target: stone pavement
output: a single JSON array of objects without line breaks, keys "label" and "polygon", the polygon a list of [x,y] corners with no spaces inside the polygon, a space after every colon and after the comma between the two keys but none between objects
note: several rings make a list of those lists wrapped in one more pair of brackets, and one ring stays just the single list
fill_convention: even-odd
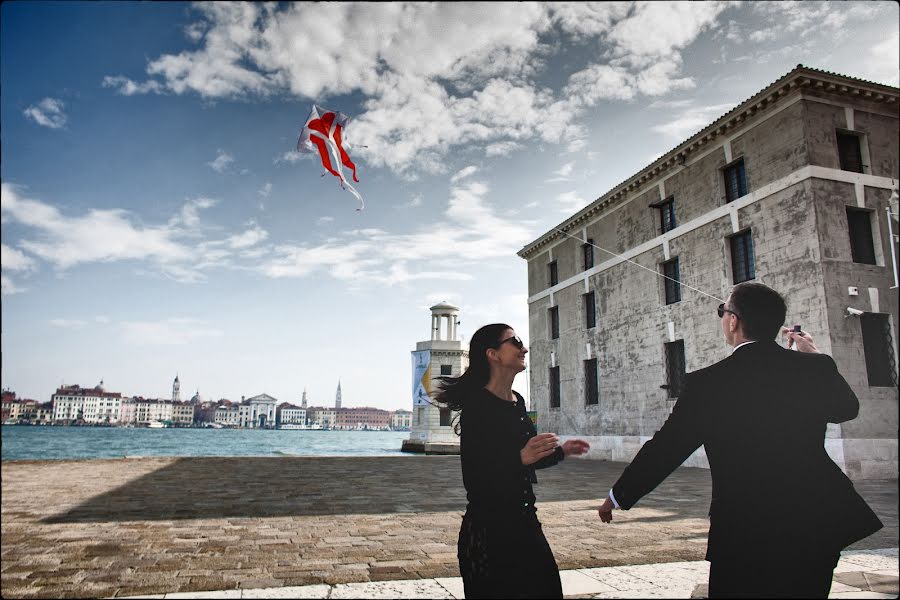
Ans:
[{"label": "stone pavement", "polygon": [[[706,598],[709,564],[705,561],[693,561],[631,566],[570,570],[560,572],[565,598]],[[212,598],[226,599],[343,598],[464,599],[462,580],[458,577],[343,584],[200,592],[173,593],[133,597],[165,599]],[[896,598],[898,594],[898,549],[846,551],[836,569],[830,599]]]},{"label": "stone pavement", "polygon": [[[415,580],[412,587],[436,584],[449,593],[458,574],[455,545],[465,501],[458,456],[401,456],[393,457],[318,457],[148,458],[78,461],[3,461],[0,585],[3,598],[64,598],[140,596],[217,590],[238,598],[277,593],[269,589],[316,585],[332,594],[376,593],[373,589],[341,586],[376,581],[387,592],[388,580]],[[626,465],[601,461],[569,460],[554,468],[540,471],[537,488],[539,515],[560,567],[576,580],[596,579],[594,569],[677,563],[696,575],[703,566],[710,482],[706,469],[681,468],[630,512],[617,512],[613,524],[601,524],[595,507]],[[887,526],[849,550],[897,547],[897,480],[861,482],[856,486]],[[890,568],[848,572],[844,584],[859,589],[882,585]],[[896,587],[896,553],[893,549],[894,581]]]}]

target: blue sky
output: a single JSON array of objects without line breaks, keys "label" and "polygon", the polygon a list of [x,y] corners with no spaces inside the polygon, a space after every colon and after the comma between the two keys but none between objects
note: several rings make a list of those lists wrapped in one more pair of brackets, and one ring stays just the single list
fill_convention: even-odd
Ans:
[{"label": "blue sky", "polygon": [[[132,396],[167,397],[177,372],[184,396],[237,399],[265,392],[283,401],[298,401],[305,387],[313,403],[331,403],[340,377],[345,406],[411,407],[410,349],[429,336],[429,306],[444,299],[461,306],[460,333],[466,338],[482,324],[504,320],[527,338],[526,266],[516,251],[799,63],[896,86],[898,82],[898,4],[891,2],[472,4],[212,4],[103,2],[6,2],[0,8],[0,107],[2,155],[2,386],[44,402],[61,383],[97,384]],[[358,170],[365,211],[311,157],[291,151],[313,102],[353,116],[345,137]]]}]

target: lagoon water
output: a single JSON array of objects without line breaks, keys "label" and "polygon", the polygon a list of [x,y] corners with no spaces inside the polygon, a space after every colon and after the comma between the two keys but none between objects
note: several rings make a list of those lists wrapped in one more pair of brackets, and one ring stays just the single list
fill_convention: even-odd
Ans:
[{"label": "lagoon water", "polygon": [[157,429],[89,427],[12,426],[2,426],[2,460],[45,460],[115,458],[130,456],[374,456],[401,455],[400,448],[403,440],[409,437],[409,432],[361,431],[274,430],[164,428]]}]

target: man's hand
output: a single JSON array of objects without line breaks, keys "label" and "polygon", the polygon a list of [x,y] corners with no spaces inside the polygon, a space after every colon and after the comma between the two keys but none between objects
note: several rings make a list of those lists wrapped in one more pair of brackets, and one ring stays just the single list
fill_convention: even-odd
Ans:
[{"label": "man's hand", "polygon": [[787,345],[788,349],[791,349],[795,343],[798,351],[810,353],[819,353],[818,348],[814,345],[812,336],[806,332],[796,332],[786,327],[782,327],[782,334],[786,336],[788,340]]},{"label": "man's hand", "polygon": [[607,523],[612,522],[612,510],[614,509],[614,505],[611,499],[607,497],[602,505],[599,507],[598,512],[600,518],[602,522]]},{"label": "man's hand", "polygon": [[583,440],[577,439],[570,439],[563,443],[562,446],[564,453],[566,457],[573,455],[578,456],[586,453],[590,447],[589,443]]},{"label": "man's hand", "polygon": [[558,439],[555,433],[543,433],[530,438],[526,444],[520,451],[521,461],[523,465],[530,465],[553,453],[558,445]]}]

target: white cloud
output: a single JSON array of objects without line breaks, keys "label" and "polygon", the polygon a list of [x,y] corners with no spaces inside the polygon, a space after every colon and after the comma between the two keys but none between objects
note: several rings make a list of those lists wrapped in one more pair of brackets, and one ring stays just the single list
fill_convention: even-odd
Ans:
[{"label": "white cloud", "polygon": [[217,156],[214,160],[207,163],[212,169],[219,173],[225,172],[229,166],[234,162],[234,158],[226,152],[221,149],[217,149]]},{"label": "white cloud", "polygon": [[870,60],[861,63],[865,76],[877,82],[893,86],[900,86],[900,48],[900,32],[894,31],[892,36],[877,43],[870,50]]},{"label": "white cloud", "polygon": [[214,206],[218,201],[214,199],[202,197],[187,200],[179,214],[170,219],[169,224],[172,228],[181,225],[187,227],[196,227],[199,223],[199,211]]},{"label": "white cloud", "polygon": [[689,108],[665,122],[652,126],[651,130],[662,134],[674,141],[685,140],[733,108],[735,104],[720,104]]},{"label": "white cloud", "polygon": [[558,212],[565,213],[570,215],[585,207],[589,202],[583,198],[575,191],[570,191],[559,194],[556,198],[558,205]]},{"label": "white cloud", "polygon": [[35,200],[20,198],[9,184],[3,183],[0,199],[0,208],[5,215],[39,232],[38,238],[22,240],[18,245],[32,254],[64,269],[79,263],[128,259],[143,259],[152,258],[163,262],[183,260],[190,256],[189,250],[171,239],[174,232],[164,227],[143,227],[134,225],[125,210],[93,210],[82,216],[70,217],[62,215],[57,208]]},{"label": "white cloud", "polygon": [[[357,92],[366,98],[365,111],[356,116],[344,137],[368,166],[389,168],[406,179],[416,179],[417,172],[440,173],[447,171],[446,154],[456,146],[482,146],[487,156],[506,155],[531,140],[564,145],[569,152],[585,146],[586,130],[577,120],[599,100],[629,100],[640,94],[656,96],[695,85],[691,78],[681,76],[681,51],[714,23],[725,4],[716,1],[624,4],[446,3],[340,3],[306,4],[207,3],[194,6],[200,18],[185,29],[190,39],[201,44],[198,49],[163,55],[149,62],[146,75],[164,89],[177,94],[194,93],[206,98],[258,96],[287,92],[301,98],[318,98]],[[548,47],[540,37],[554,27],[581,40],[598,42],[597,62],[574,74],[562,91],[538,87],[532,80],[545,63]],[[299,161],[298,153],[288,152],[275,159],[275,163]],[[322,28],[322,23],[341,23],[340,27]]]},{"label": "white cloud", "polygon": [[489,188],[481,182],[470,181],[452,188],[444,221],[438,226],[422,226],[412,233],[394,234],[378,229],[364,229],[345,232],[318,245],[283,245],[275,247],[272,255],[259,266],[260,271],[270,277],[303,277],[322,271],[353,286],[370,285],[391,285],[426,279],[468,280],[472,277],[463,271],[434,271],[426,268],[445,256],[446,248],[453,248],[456,263],[462,265],[506,258],[515,254],[534,235],[530,225],[497,215],[486,199]]},{"label": "white cloud", "polygon": [[208,326],[202,320],[187,318],[171,318],[159,321],[121,322],[124,333],[124,338],[130,343],[137,345],[184,345],[202,339],[222,337],[225,332]]},{"label": "white cloud", "polygon": [[158,82],[153,80],[149,80],[142,83],[138,83],[124,76],[105,76],[102,82],[102,87],[116,88],[117,93],[126,96],[138,95],[152,92],[158,94],[163,93],[164,89],[162,85]]},{"label": "white cloud", "polygon": [[514,151],[525,147],[522,144],[511,141],[506,141],[504,142],[499,142],[488,144],[485,149],[485,153],[487,157],[496,156],[505,156],[510,154]]},{"label": "white cloud", "polygon": [[305,159],[311,158],[312,154],[303,153],[294,150],[288,151],[272,160],[275,165],[283,163],[293,164]]},{"label": "white cloud", "polygon": [[476,166],[467,166],[453,175],[450,180],[452,184],[473,174],[479,170]]},{"label": "white cloud", "polygon": [[268,198],[270,195],[273,187],[271,182],[266,182],[263,187],[258,190],[258,195],[263,198]]},{"label": "white cloud", "polygon": [[574,162],[568,162],[559,169],[553,173],[554,177],[546,180],[547,183],[560,182],[570,181],[571,177],[574,167]]},{"label": "white cloud", "polygon": [[324,225],[329,223],[334,222],[335,218],[332,216],[323,216],[318,218],[316,222],[318,226],[319,225]]},{"label": "white cloud", "polygon": [[66,329],[79,330],[85,327],[87,323],[86,321],[75,319],[51,319],[49,322],[52,326]]},{"label": "white cloud", "polygon": [[0,244],[0,264],[4,270],[25,271],[33,270],[36,266],[34,260],[17,250],[9,247],[5,244]]},{"label": "white cloud", "polygon": [[5,295],[10,295],[27,291],[27,288],[23,288],[19,287],[10,279],[4,274],[0,274],[0,294]]},{"label": "white cloud", "polygon": [[230,237],[226,241],[227,245],[234,249],[245,249],[255,245],[267,239],[269,235],[269,233],[254,223],[251,223],[252,227],[244,232]]},{"label": "white cloud", "polygon": [[25,109],[24,115],[38,124],[42,126],[54,129],[62,128],[67,123],[67,116],[63,111],[64,107],[64,103],[60,100],[47,97],[43,99],[36,105],[32,105]]},{"label": "white cloud", "polygon": [[110,322],[110,318],[102,315],[99,315],[94,318],[95,322],[105,324]]}]

